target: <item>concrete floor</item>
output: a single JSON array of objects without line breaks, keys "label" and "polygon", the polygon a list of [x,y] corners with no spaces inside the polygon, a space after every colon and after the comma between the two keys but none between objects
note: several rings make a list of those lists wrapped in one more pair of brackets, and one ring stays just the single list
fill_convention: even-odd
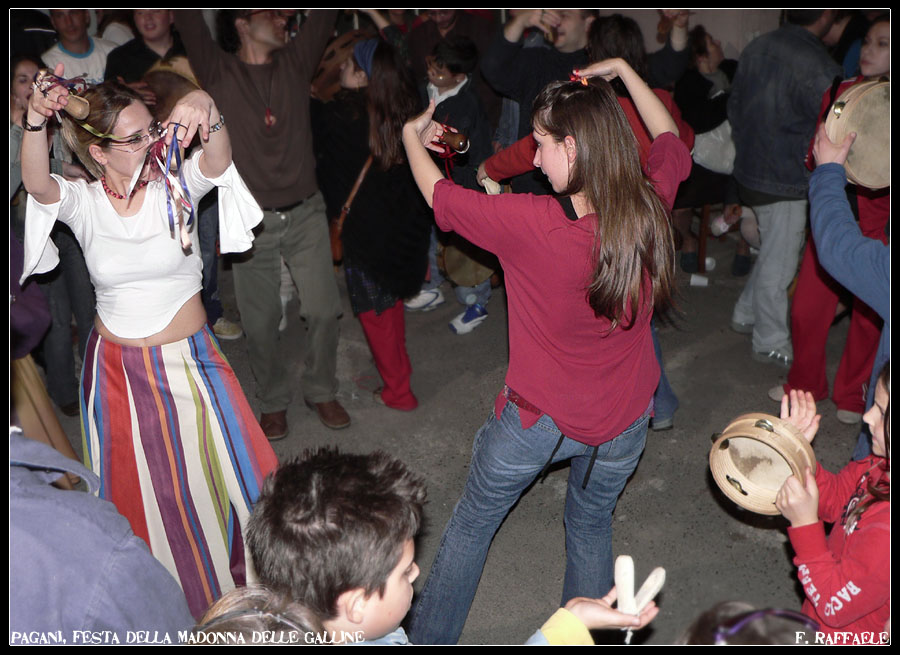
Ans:
[{"label": "concrete floor", "polygon": [[[689,277],[679,271],[679,313],[673,326],[661,326],[660,335],[667,372],[681,403],[672,431],[649,433],[644,457],[621,497],[614,516],[614,553],[633,556],[638,585],[656,565],[667,569],[667,583],[657,601],[662,611],[654,622],[634,637],[634,643],[671,644],[698,613],[721,600],[743,600],[760,607],[800,608],[801,592],[795,577],[782,517],[765,517],[740,510],[720,493],[708,471],[709,438],[740,414],[752,411],[778,413],[777,405],[766,397],[769,388],[784,380],[786,371],[751,359],[750,338],[729,330],[731,311],[745,280],[730,276],[733,242],[727,238],[709,244],[709,253],[717,262],[706,287],[689,286]],[[414,369],[412,384],[421,406],[408,414],[376,405],[370,392],[381,384],[358,322],[352,315],[342,279],[340,285],[344,305],[338,363],[339,397],[354,421],[351,428],[329,431],[304,404],[298,390],[288,412],[290,437],[273,445],[282,461],[307,448],[333,444],[353,453],[382,449],[399,457],[428,480],[427,522],[417,542],[417,560],[422,571],[415,590],[424,583],[445,524],[463,488],[469,463],[473,436],[492,410],[493,400],[503,382],[508,357],[505,300],[502,290],[495,290],[487,321],[469,335],[455,336],[446,325],[461,309],[446,288],[447,303],[430,313],[407,315],[408,348]],[[564,532],[562,517],[568,468],[554,470],[543,483],[534,485],[514,508],[494,540],[461,643],[523,643],[559,605],[564,567]],[[815,444],[817,457],[828,469],[837,470],[850,458],[858,429],[837,423],[834,404],[827,400],[819,405],[824,420]],[[304,338],[296,299],[290,305],[290,326],[281,337],[288,360],[295,362],[293,387],[299,390]],[[249,367],[244,339],[221,344],[254,407],[255,385]],[[833,328],[829,344],[829,374],[833,377],[847,329],[847,320]],[[220,277],[227,317],[238,318],[229,270]],[[64,427],[80,452],[77,420],[62,417]],[[604,640],[621,644],[622,633],[606,633]]]}]

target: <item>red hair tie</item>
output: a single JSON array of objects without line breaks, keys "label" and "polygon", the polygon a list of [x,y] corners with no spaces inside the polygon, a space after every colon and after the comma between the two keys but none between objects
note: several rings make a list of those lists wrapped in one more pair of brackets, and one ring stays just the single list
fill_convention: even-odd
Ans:
[{"label": "red hair tie", "polygon": [[583,86],[588,86],[588,78],[581,76],[577,70],[570,74],[569,80],[573,82],[580,82]]}]

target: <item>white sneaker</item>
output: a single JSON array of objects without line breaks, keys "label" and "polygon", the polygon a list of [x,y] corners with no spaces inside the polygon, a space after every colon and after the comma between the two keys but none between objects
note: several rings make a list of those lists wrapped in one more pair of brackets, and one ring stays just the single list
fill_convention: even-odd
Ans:
[{"label": "white sneaker", "polygon": [[239,324],[229,321],[223,317],[220,317],[213,326],[213,330],[216,336],[220,340],[236,340],[243,336],[243,332]]},{"label": "white sneaker", "polygon": [[793,361],[793,357],[780,349],[774,349],[769,351],[753,351],[752,358],[756,361],[763,363],[772,363],[786,369],[790,369]]},{"label": "white sneaker", "polygon": [[862,420],[862,414],[848,410],[837,409],[836,416],[837,420],[843,424],[848,425],[854,425],[859,424]]},{"label": "white sneaker", "polygon": [[444,296],[439,288],[428,290],[422,290],[415,296],[404,302],[405,309],[412,311],[419,311],[426,312],[434,309],[445,302]]},{"label": "white sneaker", "polygon": [[454,318],[449,324],[450,329],[457,334],[465,334],[470,332],[487,319],[487,311],[481,304],[473,304],[468,306],[464,312]]}]

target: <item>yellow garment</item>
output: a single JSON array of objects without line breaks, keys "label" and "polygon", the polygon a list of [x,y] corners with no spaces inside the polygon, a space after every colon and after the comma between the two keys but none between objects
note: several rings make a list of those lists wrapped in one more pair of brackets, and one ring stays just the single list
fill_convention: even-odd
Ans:
[{"label": "yellow garment", "polygon": [[548,641],[548,645],[594,645],[594,641],[585,625],[573,614],[564,608],[560,608],[545,623],[540,629]]}]

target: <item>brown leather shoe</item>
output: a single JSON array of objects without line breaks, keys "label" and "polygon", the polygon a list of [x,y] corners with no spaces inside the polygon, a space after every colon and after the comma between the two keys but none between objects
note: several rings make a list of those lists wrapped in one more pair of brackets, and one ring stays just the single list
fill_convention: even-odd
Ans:
[{"label": "brown leather shoe", "polygon": [[285,438],[288,432],[288,428],[286,418],[286,410],[270,413],[261,413],[260,426],[269,441],[276,441]]},{"label": "brown leather shoe", "polygon": [[325,426],[332,429],[340,429],[348,427],[352,421],[347,412],[337,400],[333,400],[321,403],[313,403],[307,400],[306,405],[317,412],[318,417]]}]

